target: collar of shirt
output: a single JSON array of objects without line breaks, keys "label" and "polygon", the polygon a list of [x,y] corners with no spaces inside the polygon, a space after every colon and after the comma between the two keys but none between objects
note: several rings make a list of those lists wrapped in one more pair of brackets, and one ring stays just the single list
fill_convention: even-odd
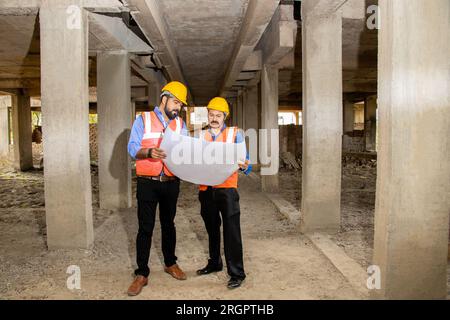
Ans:
[{"label": "collar of shirt", "polygon": [[[154,110],[155,113],[157,117],[163,125],[164,129],[166,129],[168,125],[168,122],[166,122],[163,115],[159,109],[159,107],[155,107]],[[171,121],[170,119],[169,122]]]},{"label": "collar of shirt", "polygon": [[223,126],[220,131],[219,134],[215,135],[214,134],[211,129],[210,127],[209,130],[209,131],[211,135],[213,141],[215,141],[218,136],[226,129],[226,125],[224,122]]}]

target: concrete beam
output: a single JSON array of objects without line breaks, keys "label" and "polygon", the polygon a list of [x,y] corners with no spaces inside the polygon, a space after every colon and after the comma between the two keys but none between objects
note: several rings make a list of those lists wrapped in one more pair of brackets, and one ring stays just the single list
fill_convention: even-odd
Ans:
[{"label": "concrete beam", "polygon": [[226,72],[223,84],[220,91],[221,95],[232,87],[239,74],[244,68],[245,63],[254,50],[271,19],[279,3],[279,0],[250,0],[247,9],[240,34],[234,46],[233,54],[228,68]]},{"label": "concrete beam", "polygon": [[68,5],[83,4],[82,0],[45,1],[40,9],[40,22],[42,109],[42,113],[45,120],[43,124],[43,140],[45,164],[44,169],[45,202],[47,231],[47,244],[49,249],[66,248],[91,248],[93,243],[92,199],[91,186],[89,143],[88,61],[88,11],[81,10],[81,23],[79,29],[70,29],[66,27],[67,19],[66,9]]},{"label": "concrete beam", "polygon": [[149,54],[153,52],[153,49],[143,41],[133,32],[126,26],[121,17],[113,17],[95,13],[89,13],[89,31],[90,35],[89,50],[92,51],[119,50],[125,50],[131,53],[142,54]]},{"label": "concrete beam", "polygon": [[[302,2],[302,17],[306,14],[313,16],[313,15],[318,16],[326,16],[334,13],[342,8],[346,4],[348,0],[315,0],[313,1],[307,0]],[[363,1],[358,0],[361,2]]]},{"label": "concrete beam", "polygon": [[148,96],[147,89],[146,87],[132,87],[131,90],[131,98],[136,101],[143,101],[147,100]]},{"label": "concrete beam", "polygon": [[[0,38],[0,59],[2,67],[2,78],[9,77],[14,77],[6,75],[10,73],[4,68],[9,66],[13,67],[19,64],[29,63],[28,59],[29,55],[30,47],[32,43],[36,22],[38,10],[36,9],[23,15],[15,15],[11,11],[9,16],[0,14],[0,34],[3,34]],[[21,67],[22,75],[24,70]]]},{"label": "concrete beam", "polygon": [[288,54],[294,50],[296,41],[297,27],[297,23],[293,18],[293,6],[287,5],[280,5],[275,12],[270,23],[260,41],[257,48],[262,50],[263,58],[263,64],[276,65]]},{"label": "concrete beam", "polygon": [[242,71],[258,71],[262,70],[263,61],[262,56],[262,51],[260,50],[254,50],[248,57],[242,69]]},{"label": "concrete beam", "polygon": [[254,71],[250,72],[241,72],[238,77],[237,80],[238,81],[245,80],[249,80],[253,79],[256,75],[256,72],[252,72]]},{"label": "concrete beam", "polygon": [[156,75],[157,72],[142,65],[140,60],[136,58],[132,58],[131,61],[131,65],[130,65],[132,70],[143,79],[149,83],[154,83],[159,81],[158,77]]},{"label": "concrete beam", "polygon": [[149,83],[143,80],[139,77],[136,76],[132,76],[131,79],[131,86],[134,87],[147,87]]},{"label": "concrete beam", "polygon": [[40,86],[40,79],[36,78],[23,78],[21,79],[0,79],[0,89],[11,89],[30,88],[39,88]]},{"label": "concrete beam", "polygon": [[374,253],[373,264],[380,267],[381,289],[374,292],[377,297],[388,299],[447,299],[447,270],[450,196],[450,86],[449,75],[450,27],[449,22],[450,2],[446,0],[425,1],[419,0],[400,1],[380,0],[379,4],[382,27],[379,31],[379,92],[378,96],[379,132],[379,141],[375,217]]},{"label": "concrete beam", "polygon": [[124,4],[131,10],[131,15],[138,25],[150,43],[155,52],[154,56],[158,67],[160,68],[164,68],[171,80],[177,80],[185,83],[183,74],[177,58],[176,52],[171,42],[157,1],[133,0],[123,0]]},{"label": "concrete beam", "polygon": [[250,87],[257,86],[259,82],[260,84],[261,75],[261,71],[257,71],[255,77],[252,79],[248,81],[247,86],[248,87]]},{"label": "concrete beam", "polygon": [[[9,14],[14,13],[17,15],[22,15],[26,14],[31,10],[35,10],[48,2],[48,0],[3,0],[0,3],[0,14]],[[101,12],[105,13],[107,12],[116,13],[124,11],[124,7],[122,3],[118,0],[84,0],[79,6],[93,12]],[[67,3],[67,7],[74,4]]]},{"label": "concrete beam", "polygon": [[347,0],[342,6],[342,18],[345,19],[357,19],[359,20],[366,19],[366,1],[356,0]]}]

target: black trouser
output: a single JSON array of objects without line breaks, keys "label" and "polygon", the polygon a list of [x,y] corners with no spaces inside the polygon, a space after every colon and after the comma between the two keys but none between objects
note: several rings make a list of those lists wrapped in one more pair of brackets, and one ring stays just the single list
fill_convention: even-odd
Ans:
[{"label": "black trouser", "polygon": [[223,222],[223,227],[224,247],[226,263],[228,274],[232,277],[236,277],[242,279],[246,278],[243,265],[243,257],[242,242],[240,226],[240,218],[239,195],[236,188],[219,188],[215,189],[210,187],[205,191],[199,191],[199,199],[201,203],[201,215],[204,221],[209,238],[209,245],[210,263],[217,266],[222,266],[222,261],[220,251],[220,238],[221,214]]},{"label": "black trouser", "polygon": [[165,265],[170,266],[176,263],[177,257],[175,256],[176,238],[176,231],[174,221],[175,216],[180,182],[177,180],[163,182],[137,177],[137,186],[138,216],[139,228],[136,242],[137,260],[138,269],[134,270],[136,275],[141,275],[148,277],[150,270],[148,266],[153,231],[155,223],[156,211],[157,204],[159,204],[162,244],[162,249]]}]

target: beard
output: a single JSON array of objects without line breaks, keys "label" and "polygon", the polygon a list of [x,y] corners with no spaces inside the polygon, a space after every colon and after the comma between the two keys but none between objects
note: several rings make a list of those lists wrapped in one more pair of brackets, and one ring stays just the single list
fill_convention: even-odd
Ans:
[{"label": "beard", "polygon": [[166,116],[171,120],[175,119],[178,115],[178,111],[175,110],[171,111],[168,110],[167,105],[164,109]]}]

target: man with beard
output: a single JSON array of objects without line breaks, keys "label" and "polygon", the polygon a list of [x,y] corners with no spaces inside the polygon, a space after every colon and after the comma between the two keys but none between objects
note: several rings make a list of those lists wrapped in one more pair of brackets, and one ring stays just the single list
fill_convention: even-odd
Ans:
[{"label": "man with beard", "polygon": [[178,133],[187,135],[187,130],[184,122],[179,116],[182,107],[187,105],[187,88],[180,82],[174,81],[169,83],[162,89],[160,105],[150,112],[145,112],[136,119],[133,125],[128,146],[128,152],[136,161],[138,218],[139,226],[136,243],[137,268],[135,272],[135,278],[128,290],[128,295],[135,296],[139,294],[144,286],[148,285],[148,278],[150,271],[148,264],[149,260],[152,236],[155,223],[156,208],[159,203],[159,217],[161,226],[162,242],[162,249],[165,265],[164,270],[174,278],[180,280],[185,280],[186,276],[176,262],[175,250],[176,242],[176,231],[174,221],[176,210],[180,181],[168,169],[162,161],[166,156],[165,151],[159,148],[164,131],[168,128]]}]

